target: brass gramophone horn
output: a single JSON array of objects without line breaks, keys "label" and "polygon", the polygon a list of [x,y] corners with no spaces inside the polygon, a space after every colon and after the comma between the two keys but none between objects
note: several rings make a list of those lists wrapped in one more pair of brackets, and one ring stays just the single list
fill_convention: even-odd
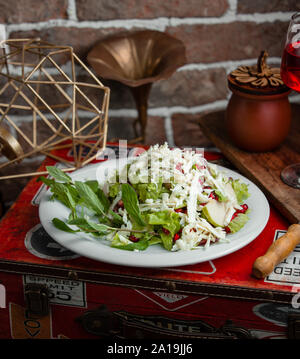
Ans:
[{"label": "brass gramophone horn", "polygon": [[23,155],[23,151],[21,146],[17,140],[5,129],[2,127],[0,127],[0,154],[6,156],[9,160],[13,160]]}]

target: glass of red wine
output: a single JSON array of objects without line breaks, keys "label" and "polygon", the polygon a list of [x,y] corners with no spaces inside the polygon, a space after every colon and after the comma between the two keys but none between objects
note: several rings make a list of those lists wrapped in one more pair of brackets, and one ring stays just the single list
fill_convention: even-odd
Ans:
[{"label": "glass of red wine", "polygon": [[[281,77],[285,84],[290,88],[300,93],[300,12],[293,15],[290,21],[289,27],[287,32],[287,36],[284,51],[282,56],[281,65]],[[291,186],[296,188],[300,188],[300,163],[296,163],[286,167],[282,170],[281,175],[281,179],[287,184]]]}]

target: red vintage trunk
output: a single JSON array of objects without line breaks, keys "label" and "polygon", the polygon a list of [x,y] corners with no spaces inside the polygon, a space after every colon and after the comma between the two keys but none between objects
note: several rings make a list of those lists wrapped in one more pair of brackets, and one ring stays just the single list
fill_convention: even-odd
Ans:
[{"label": "red vintage trunk", "polygon": [[[34,178],[28,184],[15,203],[2,220],[0,226],[1,239],[0,260],[0,338],[100,338],[104,337],[143,338],[249,338],[278,338],[297,337],[300,317],[297,288],[300,274],[300,249],[298,248],[264,280],[257,280],[251,276],[252,265],[255,259],[266,251],[270,244],[286,231],[289,223],[272,207],[268,225],[255,240],[241,250],[221,258],[195,265],[161,269],[145,269],[112,265],[82,257],[62,247],[49,237],[39,223],[38,202],[45,188]],[[222,160],[221,154],[204,152],[208,160]],[[46,159],[42,167],[55,164],[54,160]]]}]

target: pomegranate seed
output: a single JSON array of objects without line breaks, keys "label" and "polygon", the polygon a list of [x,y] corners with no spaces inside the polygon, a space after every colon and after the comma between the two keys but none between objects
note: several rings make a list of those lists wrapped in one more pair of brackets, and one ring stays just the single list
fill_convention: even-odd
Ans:
[{"label": "pomegranate seed", "polygon": [[173,238],[174,241],[178,240],[180,237],[181,236],[177,233],[176,233]]},{"label": "pomegranate seed", "polygon": [[187,209],[188,208],[185,207],[181,208],[175,209],[175,212],[179,213],[183,213],[186,214],[187,213]]},{"label": "pomegranate seed", "polygon": [[238,213],[237,210],[232,216],[231,220],[232,220],[237,217]]},{"label": "pomegranate seed", "polygon": [[135,235],[130,235],[129,239],[133,242],[138,242],[139,240],[140,239],[134,236]]},{"label": "pomegranate seed", "polygon": [[198,244],[198,246],[205,245],[207,241],[206,239],[202,239]]},{"label": "pomegranate seed", "polygon": [[125,209],[124,208],[124,204],[122,200],[119,200],[118,204],[117,204],[119,208]]},{"label": "pomegranate seed", "polygon": [[182,168],[182,163],[177,163],[176,167],[175,168],[180,171],[181,169],[182,171],[181,166]]},{"label": "pomegranate seed", "polygon": [[231,231],[229,227],[227,225],[225,228],[226,233],[231,233]]},{"label": "pomegranate seed", "polygon": [[201,165],[195,164],[195,165],[198,170],[205,169],[206,167],[207,166]]},{"label": "pomegranate seed", "polygon": [[247,204],[243,204],[242,206],[245,213],[248,209],[248,205]]},{"label": "pomegranate seed", "polygon": [[236,210],[235,214],[244,213],[248,210],[248,205],[246,204],[244,204],[240,207],[242,207],[242,209]]},{"label": "pomegranate seed", "polygon": [[209,196],[209,198],[213,199],[218,201],[218,196],[213,192],[211,192]]},{"label": "pomegranate seed", "polygon": [[166,235],[170,234],[170,231],[166,229],[163,227],[162,230]]}]

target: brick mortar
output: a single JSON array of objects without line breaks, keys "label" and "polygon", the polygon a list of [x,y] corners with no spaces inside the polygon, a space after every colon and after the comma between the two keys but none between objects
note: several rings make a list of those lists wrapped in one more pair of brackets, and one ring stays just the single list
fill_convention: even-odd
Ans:
[{"label": "brick mortar", "polygon": [[[157,116],[166,118],[171,116],[177,113],[190,114],[199,114],[203,112],[215,109],[218,110],[226,108],[229,98],[232,95],[229,93],[227,99],[214,101],[215,102],[207,103],[202,105],[189,107],[183,106],[157,107],[148,109],[148,115],[153,117]],[[109,117],[122,117],[135,118],[137,115],[137,110],[129,108],[120,109],[109,109]],[[32,115],[23,116],[25,115],[14,115],[10,117],[18,124],[24,122],[28,122],[32,120]],[[289,97],[290,102],[295,103],[300,102],[300,94],[291,94]],[[86,112],[78,111],[79,116],[89,117]],[[51,119],[53,116],[48,113],[44,114],[47,119]],[[63,116],[66,113],[62,111],[61,115]],[[91,113],[91,119],[93,116]]]},{"label": "brick mortar", "polygon": [[[246,65],[251,66],[256,64],[257,62],[257,58],[255,59],[250,59],[223,61],[208,63],[190,63],[183,66],[176,71],[191,71],[195,70],[200,71],[211,69],[224,68],[226,71],[228,73],[237,67],[242,65]],[[276,57],[268,57],[268,63],[276,64],[280,65],[281,59],[282,58]]]},{"label": "brick mortar", "polygon": [[68,4],[67,11],[68,19],[71,20],[75,21],[79,20],[77,18],[76,1],[77,0],[68,0]]},{"label": "brick mortar", "polygon": [[53,27],[64,27],[87,28],[99,29],[112,28],[126,28],[124,29],[141,28],[139,27],[150,29],[164,31],[168,27],[176,27],[182,25],[198,25],[207,24],[211,25],[220,24],[225,24],[237,22],[245,22],[262,23],[280,21],[282,22],[289,21],[293,13],[294,12],[273,12],[275,13],[251,14],[235,14],[227,13],[220,17],[213,17],[207,18],[203,17],[195,18],[172,18],[163,17],[152,19],[121,19],[97,21],[79,21],[68,19],[53,19],[44,22],[12,24],[6,25],[7,38],[12,32],[19,31],[41,30]]},{"label": "brick mortar", "polygon": [[172,121],[170,116],[166,116],[168,117],[165,117],[164,122],[165,131],[168,144],[172,147],[175,145],[174,140],[174,136],[173,132]]},{"label": "brick mortar", "polygon": [[[186,71],[195,71],[193,70],[201,71],[211,69],[224,68],[228,72],[237,67],[242,65],[246,65],[251,66],[257,64],[257,58],[250,58],[248,59],[234,60],[213,62],[207,63],[189,63],[181,67],[176,70],[177,72]],[[71,61],[69,61],[61,66],[62,70],[69,76],[72,74],[71,69]],[[12,75],[20,75],[21,71],[19,67],[12,65],[11,64],[9,68]],[[276,64],[280,65],[281,59],[280,57],[268,57],[268,63]],[[54,68],[44,67],[49,73],[51,75],[58,74],[58,70]],[[81,74],[85,72],[80,66],[75,64],[76,73]],[[31,70],[31,68],[25,68],[25,72]],[[38,76],[38,74],[35,75]],[[34,76],[31,77],[34,78]]]}]

